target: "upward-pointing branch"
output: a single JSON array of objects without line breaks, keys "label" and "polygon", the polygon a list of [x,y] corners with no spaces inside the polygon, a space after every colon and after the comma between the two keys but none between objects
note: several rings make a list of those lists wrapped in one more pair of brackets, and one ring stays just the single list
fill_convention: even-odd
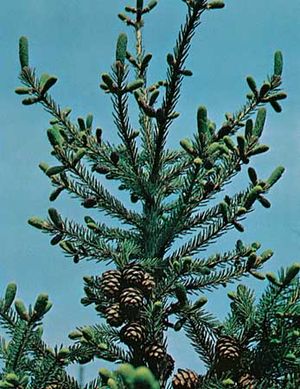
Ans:
[{"label": "upward-pointing branch", "polygon": [[173,63],[169,65],[167,76],[167,83],[165,96],[161,108],[157,110],[157,126],[154,138],[155,142],[155,147],[153,163],[150,179],[153,183],[157,180],[162,162],[162,154],[168,132],[168,129],[173,119],[171,115],[174,110],[179,98],[181,85],[183,77],[183,66],[187,58],[192,38],[198,25],[200,24],[200,17],[205,8],[202,2],[193,8],[189,8],[185,24],[181,27],[173,54],[174,55],[174,59]]}]

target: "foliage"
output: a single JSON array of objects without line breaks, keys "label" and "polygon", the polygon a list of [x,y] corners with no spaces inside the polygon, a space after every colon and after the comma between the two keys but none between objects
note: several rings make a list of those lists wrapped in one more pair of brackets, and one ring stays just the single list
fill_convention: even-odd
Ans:
[{"label": "foliage", "polygon": [[[266,196],[285,170],[280,165],[265,179],[260,179],[252,166],[248,168],[249,186],[232,196],[226,195],[223,200],[211,205],[216,195],[257,155],[268,151],[268,146],[260,142],[266,119],[266,106],[270,105],[277,113],[281,111],[280,103],[287,95],[280,89],[283,63],[281,51],[274,54],[274,70],[259,87],[251,75],[246,80],[250,90],[242,107],[234,113],[226,113],[224,123],[219,127],[210,119],[206,108],[202,104],[197,111],[197,125],[193,139],[181,139],[179,151],[167,148],[167,138],[173,123],[179,115],[176,109],[184,79],[193,75],[186,65],[192,40],[205,12],[225,7],[223,1],[184,0],[187,11],[173,50],[166,58],[167,70],[165,78],[150,85],[146,82],[152,55],[144,50],[142,32],[147,15],[154,10],[158,2],[137,0],[135,6],[127,6],[119,18],[134,32],[136,52],[129,52],[130,40],[124,32],[117,39],[115,59],[110,71],[102,74],[100,88],[111,97],[114,122],[121,143],[113,144],[105,140],[105,131],[94,126],[92,114],[71,121],[71,109],[61,107],[49,93],[58,77],[44,73],[40,77],[30,65],[27,37],[20,37],[21,86],[15,92],[23,97],[23,105],[40,104],[52,116],[47,134],[57,164],[53,167],[42,161],[39,166],[55,187],[49,199],[54,202],[63,191],[80,200],[84,209],[97,209],[125,224],[128,228],[110,227],[86,215],[83,224],[64,218],[56,208],[48,209],[48,218],[31,217],[28,223],[50,235],[52,245],[59,245],[65,254],[76,263],[85,259],[111,263],[114,267],[100,276],[85,277],[83,305],[94,304],[102,323],[75,329],[69,336],[74,342],[73,346],[48,348],[41,339],[41,319],[51,307],[47,295],[40,295],[33,308],[26,309],[22,301],[15,300],[15,309],[11,308],[16,292],[16,285],[10,284],[1,303],[0,315],[3,326],[7,331],[11,341],[1,341],[1,356],[6,364],[1,375],[0,388],[79,388],[79,384],[66,373],[65,367],[74,362],[87,363],[95,358],[123,364],[113,373],[102,369],[98,378],[84,388],[158,387],[191,388],[251,387],[264,388],[294,387],[299,378],[299,265],[295,264],[286,271],[282,270],[279,275],[261,273],[262,266],[273,254],[271,250],[260,251],[259,242],[248,244],[238,240],[232,250],[204,258],[196,256],[230,229],[245,230],[241,223],[257,202],[269,209],[270,203]],[[259,302],[255,305],[254,292],[240,284],[236,293],[231,293],[231,312],[222,324],[204,309],[207,300],[203,293],[250,275],[260,279],[268,278],[269,285]],[[167,329],[183,330],[208,371],[202,376],[188,370],[180,369],[170,382],[175,362],[167,350]],[[127,208],[119,199],[105,188],[99,174],[120,183],[119,190],[127,193],[132,203],[141,203],[141,212]],[[129,99],[136,101],[139,111],[139,131],[134,129],[129,111]],[[176,240],[193,233],[192,237],[175,250],[171,251]]]}]

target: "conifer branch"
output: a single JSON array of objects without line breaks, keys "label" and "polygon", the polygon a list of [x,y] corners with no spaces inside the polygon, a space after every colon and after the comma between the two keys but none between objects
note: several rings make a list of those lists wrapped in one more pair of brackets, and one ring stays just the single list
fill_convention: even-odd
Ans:
[{"label": "conifer branch", "polygon": [[[225,135],[231,135],[237,132],[240,128],[245,126],[245,122],[257,109],[263,105],[265,105],[271,101],[273,96],[280,90],[279,88],[281,84],[281,76],[273,74],[272,77],[268,77],[268,80],[264,83],[259,92],[258,90],[253,90],[247,97],[247,102],[243,105],[241,109],[234,114],[230,114],[230,118],[229,116],[228,119],[217,132],[217,138],[220,139]],[[263,87],[268,85],[267,91],[262,94]],[[247,82],[249,83],[248,79],[253,77],[248,77]],[[254,85],[251,87],[254,89]]]},{"label": "conifer branch", "polygon": [[[143,45],[143,38],[142,29],[144,25],[144,19],[138,20],[138,13],[135,26],[136,52],[136,58],[138,66],[136,68],[136,78],[144,80],[144,87],[140,89],[142,97],[145,101],[148,101],[148,90],[146,89],[147,83],[147,72],[148,66],[143,66],[143,62],[145,62],[144,50]],[[153,152],[154,143],[153,134],[153,123],[152,118],[149,117],[144,113],[143,108],[139,106],[140,113],[139,116],[139,122],[141,130],[142,138],[143,153],[145,156],[147,163],[151,163],[152,156]],[[150,57],[150,54],[147,55]]]},{"label": "conifer branch", "polygon": [[201,310],[200,312],[190,312],[186,315],[182,315],[185,320],[184,328],[186,332],[186,336],[191,340],[191,345],[193,346],[203,362],[204,362],[209,369],[213,363],[215,356],[215,341],[217,333],[217,327],[219,323],[210,315]]},{"label": "conifer branch", "polygon": [[141,193],[145,200],[149,201],[149,195],[144,178],[143,173],[138,164],[138,152],[135,139],[133,137],[133,130],[130,124],[128,114],[128,94],[123,92],[125,86],[127,73],[125,73],[118,71],[114,73],[118,90],[118,92],[114,93],[112,97],[113,105],[115,111],[114,116],[115,125],[117,126],[120,138],[121,138],[127,150],[132,169],[133,171]]},{"label": "conifer branch", "polygon": [[227,283],[230,283],[236,280],[238,280],[243,276],[248,276],[248,269],[246,265],[241,264],[238,266],[229,266],[225,269],[218,271],[211,272],[210,276],[190,277],[185,281],[184,280],[184,285],[187,291],[196,292],[196,291],[211,290],[221,285],[226,287]]},{"label": "conifer branch", "polygon": [[196,29],[200,23],[200,17],[203,11],[203,2],[201,1],[192,9],[189,8],[185,23],[181,28],[174,50],[174,61],[173,65],[170,65],[167,73],[167,82],[166,91],[162,106],[157,114],[157,126],[154,139],[155,145],[155,150],[150,177],[150,181],[156,182],[158,177],[158,172],[160,171],[162,162],[162,155],[165,144],[168,131],[168,128],[173,120],[171,116],[174,110],[180,94],[180,88],[183,80],[182,70],[190,48],[191,41]]},{"label": "conifer branch", "polygon": [[63,233],[63,239],[71,242],[75,249],[88,260],[90,259],[97,260],[98,262],[109,259],[113,259],[117,258],[117,253],[114,247],[98,237],[90,231],[82,226],[72,221],[66,219],[63,224],[63,229],[61,230],[56,227],[52,224],[52,232],[59,233]]},{"label": "conifer branch", "polygon": [[125,221],[129,224],[138,225],[140,224],[141,219],[140,215],[132,211],[128,211],[122,203],[108,192],[80,161],[75,166],[70,165],[68,156],[61,150],[58,151],[64,165],[65,163],[72,175],[79,178],[79,182],[68,180],[68,185],[66,189],[72,191],[84,200],[90,197],[95,197],[97,202],[93,205],[102,209],[107,212],[107,214]]}]

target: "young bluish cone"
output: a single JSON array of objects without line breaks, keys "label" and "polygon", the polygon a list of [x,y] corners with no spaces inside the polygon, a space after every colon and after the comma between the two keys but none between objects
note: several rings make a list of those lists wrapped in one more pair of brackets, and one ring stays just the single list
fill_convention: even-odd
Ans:
[{"label": "young bluish cone", "polygon": [[19,58],[22,70],[25,67],[29,66],[29,54],[28,45],[28,41],[27,37],[23,36],[19,39]]},{"label": "young bluish cone", "polygon": [[121,33],[118,38],[117,42],[116,53],[116,61],[119,61],[124,65],[126,57],[127,45],[127,36],[125,33]]},{"label": "young bluish cone", "polygon": [[4,300],[4,305],[3,307],[4,311],[5,311],[10,308],[16,295],[17,290],[17,286],[16,284],[12,282],[13,283],[9,283],[6,289]]},{"label": "young bluish cone", "polygon": [[281,51],[276,51],[274,55],[274,75],[280,76],[282,75],[283,67],[283,56]]}]

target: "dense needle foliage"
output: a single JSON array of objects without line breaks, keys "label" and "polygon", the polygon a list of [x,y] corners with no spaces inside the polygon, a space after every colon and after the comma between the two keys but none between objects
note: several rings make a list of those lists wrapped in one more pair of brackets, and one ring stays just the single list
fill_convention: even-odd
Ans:
[{"label": "dense needle foliage", "polygon": [[[60,246],[64,253],[76,263],[85,259],[110,263],[111,268],[98,276],[85,277],[82,304],[94,306],[101,319],[99,323],[75,329],[69,336],[74,342],[72,346],[50,348],[42,340],[42,319],[52,306],[46,293],[39,295],[34,305],[27,308],[21,300],[16,300],[16,284],[10,283],[0,304],[0,321],[10,340],[1,339],[0,354],[4,364],[0,377],[0,387],[24,389],[61,388],[79,389],[81,385],[68,375],[65,368],[72,363],[85,364],[96,358],[117,363],[115,373],[101,368],[97,378],[86,385],[85,389],[108,388],[260,388],[297,388],[300,381],[300,345],[299,264],[295,264],[277,274],[261,272],[263,264],[272,257],[272,250],[260,250],[259,242],[245,243],[238,239],[232,250],[207,257],[198,254],[233,227],[243,233],[242,222],[257,203],[269,209],[268,192],[283,174],[284,168],[279,166],[266,178],[259,178],[253,167],[248,167],[249,185],[231,197],[224,192],[223,201],[215,201],[215,196],[257,155],[268,151],[268,146],[260,142],[266,119],[266,107],[270,106],[277,112],[281,111],[280,101],[287,96],[281,89],[283,59],[280,50],[274,54],[274,70],[259,87],[252,76],[247,77],[249,92],[242,107],[233,113],[226,113],[224,123],[217,127],[203,105],[197,109],[197,126],[193,138],[180,140],[180,150],[167,148],[167,138],[173,123],[179,115],[176,109],[184,79],[193,75],[185,65],[193,38],[205,13],[225,7],[223,1],[185,0],[186,15],[172,51],[166,57],[167,72],[162,79],[151,85],[146,82],[152,56],[144,47],[142,32],[149,14],[156,9],[158,1],[134,0],[119,17],[133,32],[129,39],[124,32],[118,36],[115,58],[109,71],[102,74],[100,87],[111,99],[114,122],[120,142],[115,145],[106,140],[106,132],[93,124],[93,114],[71,120],[71,109],[61,107],[49,93],[58,78],[45,73],[39,76],[30,63],[27,37],[21,37],[19,49],[21,67],[20,78],[22,85],[16,89],[24,105],[40,104],[52,116],[47,134],[57,164],[53,167],[43,162],[39,166],[55,187],[49,198],[53,202],[63,191],[78,199],[85,209],[98,209],[128,227],[110,227],[87,215],[82,223],[66,219],[54,208],[50,208],[46,219],[33,216],[28,223],[51,236],[51,244]],[[243,285],[238,285],[235,292],[230,292],[231,311],[222,323],[205,309],[206,292],[248,276],[269,280],[269,284],[260,299],[256,300],[253,291]],[[174,360],[167,347],[167,330],[184,332],[207,370],[203,376],[184,367],[174,373]],[[141,212],[127,208],[120,199],[105,188],[105,179],[119,181],[119,191],[124,191],[132,202],[141,204]],[[139,110],[139,129],[134,129],[129,109],[129,99],[135,100]],[[191,237],[175,250],[172,245],[187,234]]]}]

